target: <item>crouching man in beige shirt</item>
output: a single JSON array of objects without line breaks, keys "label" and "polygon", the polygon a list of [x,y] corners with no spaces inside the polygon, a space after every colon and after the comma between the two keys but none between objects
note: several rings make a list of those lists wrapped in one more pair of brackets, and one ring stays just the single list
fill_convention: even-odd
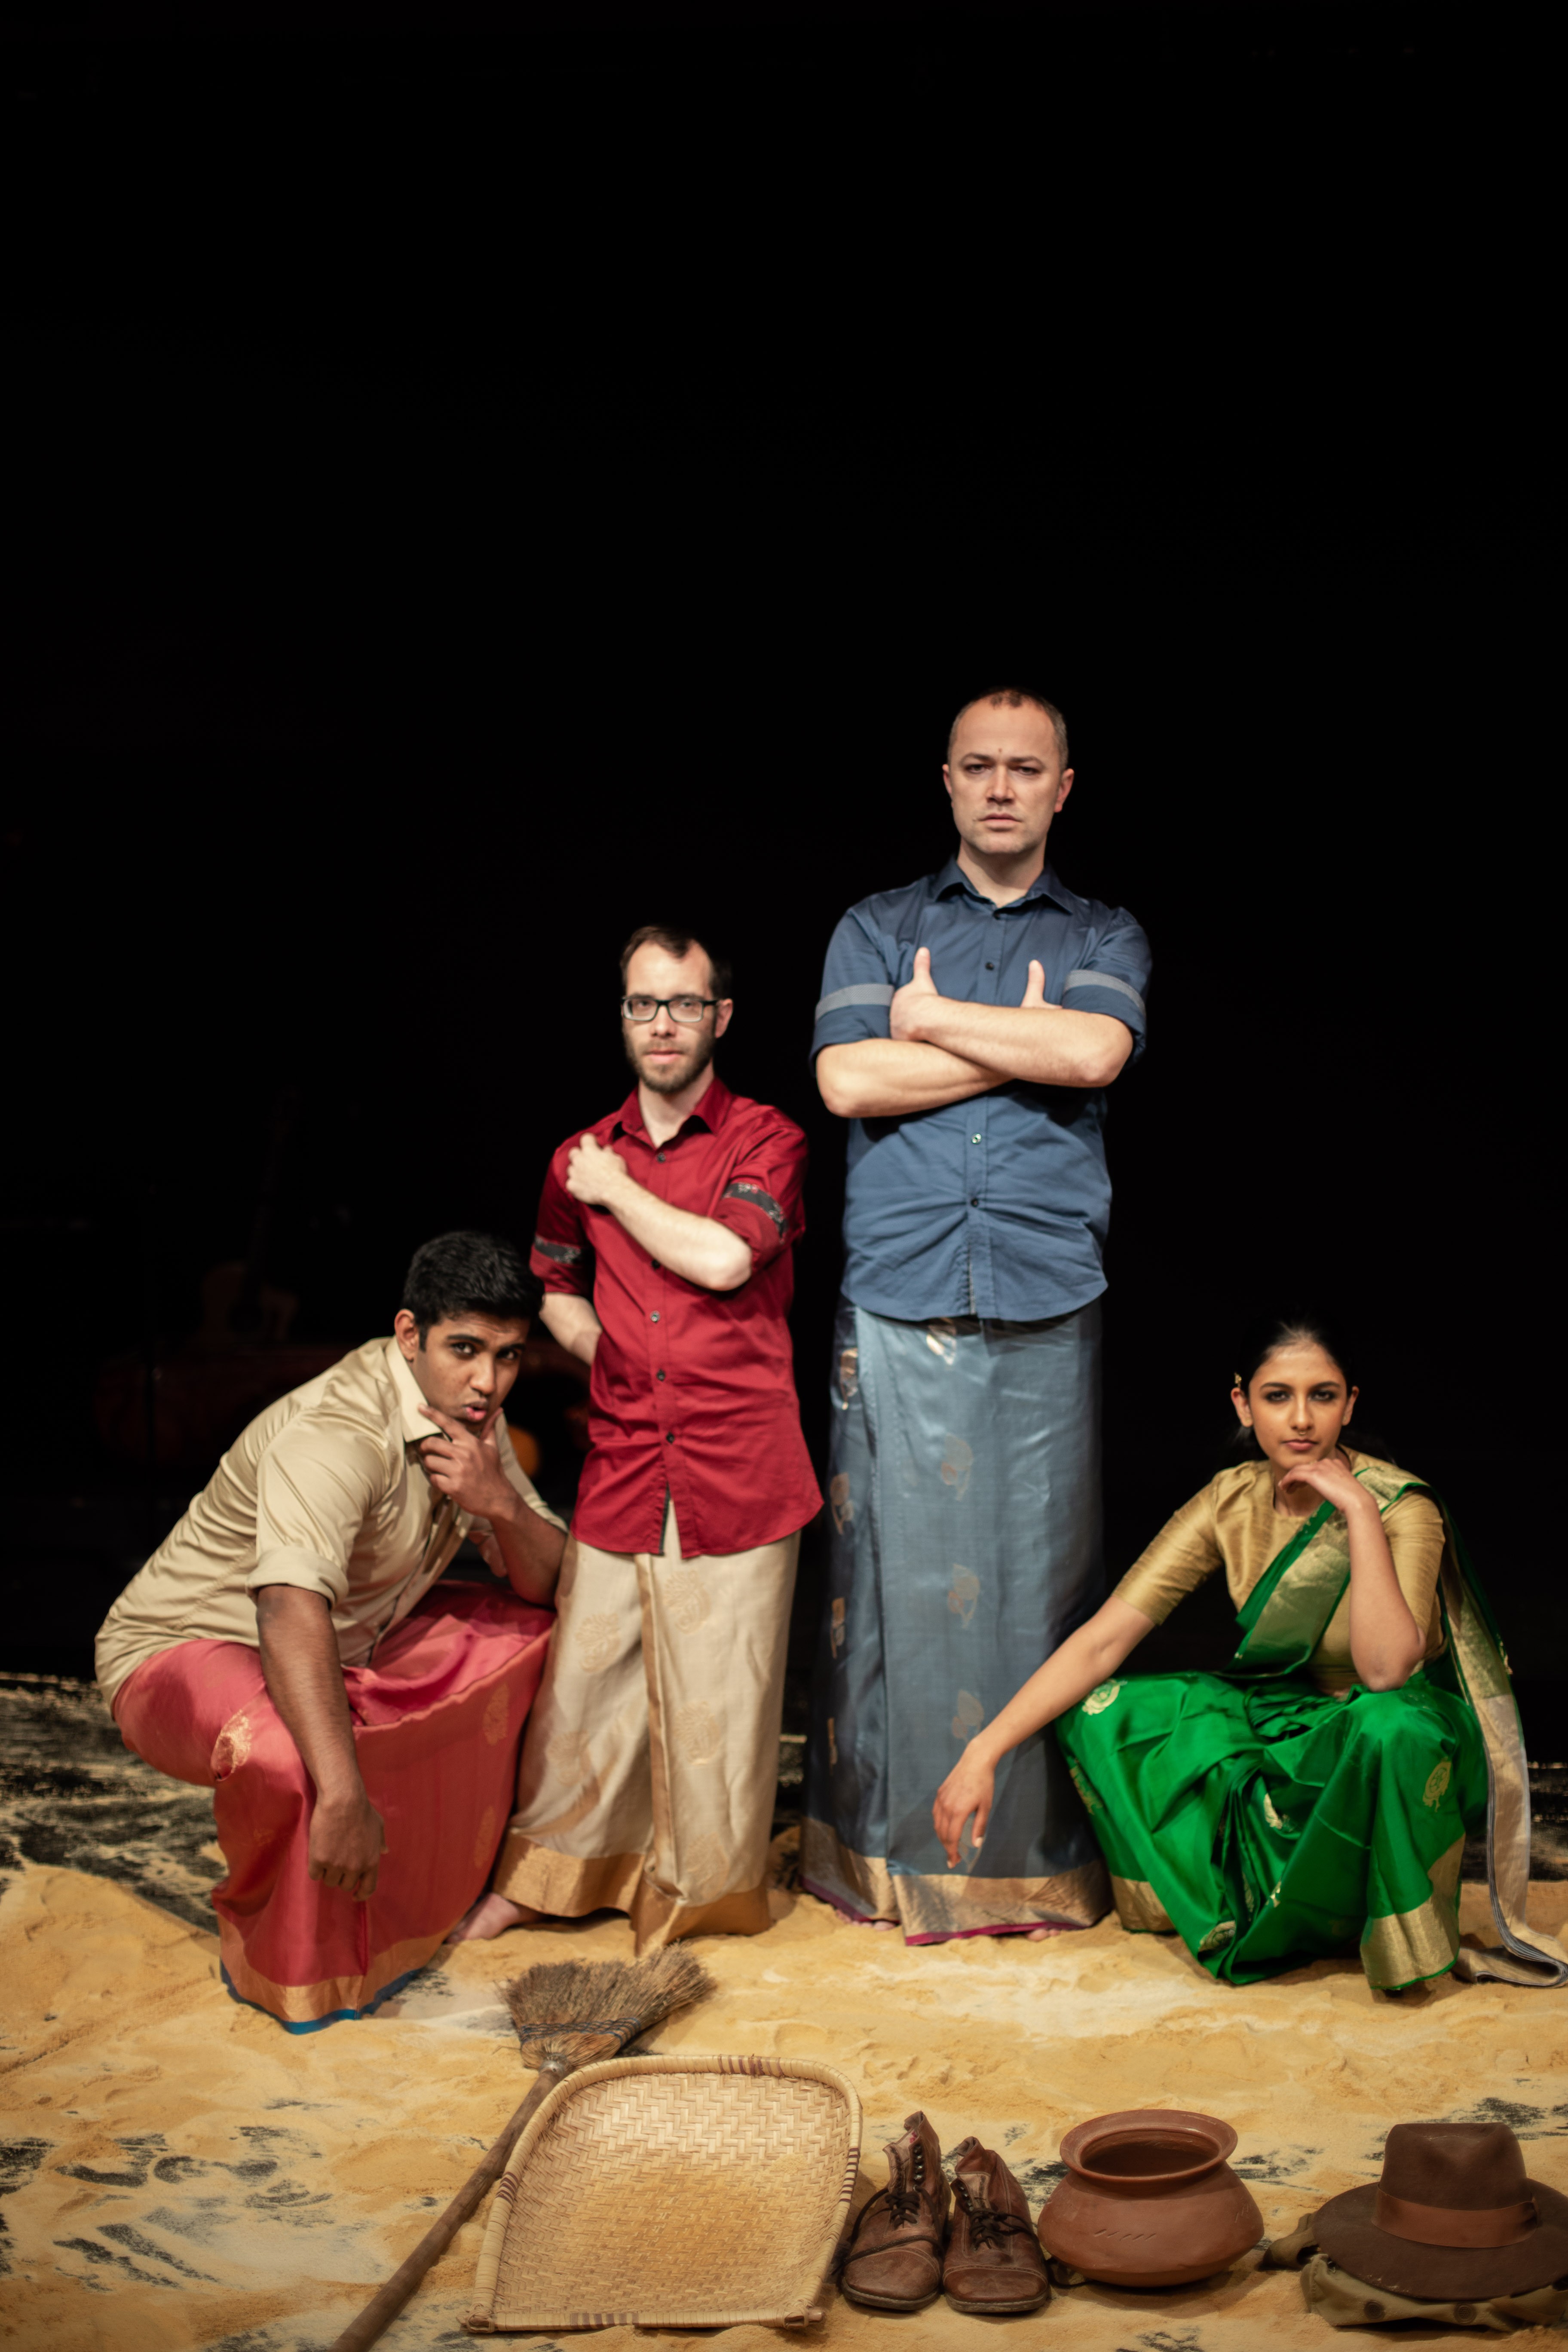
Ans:
[{"label": "crouching man in beige shirt", "polygon": [[[298,2032],[367,2011],[429,1958],[485,1885],[509,1815],[521,1733],[543,1668],[564,1531],[514,1459],[502,1413],[540,1298],[540,1284],[509,1244],[461,1232],[426,1244],[413,1258],[391,1339],[374,1339],[269,1407],[247,1426],[164,1543],[118,1599],[97,1638],[97,1675],[128,1748],[172,1776],[214,1788],[216,1830],[229,1874],[213,1894],[228,1988]],[[496,1586],[434,1586],[468,1535],[497,1579]]]}]

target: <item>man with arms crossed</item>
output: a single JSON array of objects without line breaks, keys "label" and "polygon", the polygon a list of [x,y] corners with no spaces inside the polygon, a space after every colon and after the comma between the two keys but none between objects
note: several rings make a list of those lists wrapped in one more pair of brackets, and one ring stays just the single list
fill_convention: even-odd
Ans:
[{"label": "man with arms crossed", "polygon": [[608,1906],[629,1913],[640,1951],[699,1932],[761,1932],[770,1925],[766,1882],[790,1607],[800,1530],[820,1500],[800,1432],[787,1320],[806,1150],[802,1130],[776,1109],[730,1093],[713,1069],[713,1051],[732,1013],[728,969],[688,931],[650,926],[635,933],[622,957],[622,1035],[637,1086],[618,1110],[560,1147],[545,1181],[531,1264],[545,1281],[544,1319],[556,1339],[591,1366],[591,1443],[561,1579],[559,1630],[520,1767],[517,1811],[475,1933]]},{"label": "man with arms crossed", "polygon": [[803,1881],[849,1916],[901,1928],[910,1942],[1090,1924],[1110,1899],[1100,1853],[1053,1742],[1040,1736],[1013,1751],[984,1840],[951,1874],[931,1823],[931,1795],[967,1740],[1012,1696],[1019,1658],[1047,1654],[1101,1600],[1099,1426],[1101,1258],[1110,1201],[1102,1139],[1106,1089],[1142,1044],[1149,948],[1132,918],[1067,889],[1046,860],[1047,832],[1073,786],[1061,714],[1042,698],[1008,688],[969,703],[954,720],[943,774],[960,841],[956,856],[935,876],[860,903],[841,920],[829,948],[813,1046],[826,1107],[851,1121],[845,1224],[846,1272],[834,1350],[830,1501],[834,1523],[828,1605],[814,1704],[802,1853]]},{"label": "man with arms crossed", "polygon": [[[456,1233],[424,1244],[411,1262],[391,1339],[376,1339],[262,1412],[243,1432],[174,1530],[116,1601],[97,1639],[97,1675],[128,1747],[165,1773],[216,1789],[215,1817],[229,1875],[213,1895],[229,1989],[299,2032],[363,2012],[435,1951],[485,1884],[510,1805],[520,1733],[544,1665],[564,1531],[515,1462],[503,1417],[540,1291],[516,1250],[484,1234]],[[468,1534],[505,1591],[456,1584],[430,1592]]]}]

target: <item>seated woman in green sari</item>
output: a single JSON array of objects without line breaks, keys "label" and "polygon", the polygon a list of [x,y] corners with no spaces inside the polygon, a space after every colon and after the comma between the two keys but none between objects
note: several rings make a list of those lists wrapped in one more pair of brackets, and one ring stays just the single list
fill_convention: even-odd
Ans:
[{"label": "seated woman in green sari", "polygon": [[[1215,1977],[1247,1983],[1357,1946],[1370,1983],[1388,1992],[1447,1971],[1543,1986],[1568,1979],[1568,1954],[1526,1921],[1530,1794],[1517,1715],[1497,1633],[1447,1512],[1418,1478],[1347,1443],[1356,1395],[1340,1350],[1316,1318],[1295,1317],[1261,1327],[1231,1394],[1248,1453],[1179,1510],[1095,1615],[1071,1634],[968,1747],[935,1799],[934,1827],[953,1867],[970,1819],[980,1845],[1007,1755],[1053,1724],[1108,1863],[1121,1924],[1131,1930],[1176,1931]],[[1222,1566],[1239,1614],[1240,1643],[1227,1670],[1117,1677],[1125,1659],[1180,1601]],[[1465,1837],[1484,1832],[1499,1952],[1460,1948],[1457,1902]]]}]

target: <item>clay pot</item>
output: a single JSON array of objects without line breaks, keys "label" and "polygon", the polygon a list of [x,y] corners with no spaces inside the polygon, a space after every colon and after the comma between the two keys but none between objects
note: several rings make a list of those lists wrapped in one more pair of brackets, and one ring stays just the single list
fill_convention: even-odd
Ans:
[{"label": "clay pot", "polygon": [[1103,2116],[1077,2126],[1063,2137],[1060,2153],[1069,2170],[1041,2210],[1037,2231],[1047,2252],[1095,2280],[1118,2286],[1171,2286],[1187,2284],[1225,2270],[1264,2233],[1261,2213],[1250,2192],[1225,2161],[1237,2143],[1235,2129],[1216,2118],[1179,2110],[1131,2110]]}]

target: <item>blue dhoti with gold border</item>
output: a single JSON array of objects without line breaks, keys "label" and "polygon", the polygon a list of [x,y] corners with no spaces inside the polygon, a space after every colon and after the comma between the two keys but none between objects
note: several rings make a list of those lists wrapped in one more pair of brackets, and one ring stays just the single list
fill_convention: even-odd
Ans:
[{"label": "blue dhoti with gold border", "polygon": [[950,1871],[931,1822],[934,1794],[968,1740],[1103,1598],[1100,1491],[1100,1303],[1039,1323],[960,1319],[902,1323],[841,1301],[835,1332],[829,1497],[833,1523],[828,1588],[815,1688],[802,1841],[802,1879],[810,1891],[855,1914],[898,1923],[910,1943],[1094,1922],[1110,1906],[1108,1875],[1088,1818],[1051,1733],[1033,1735],[1003,1760],[984,1847],[963,1846],[958,1869]]}]

